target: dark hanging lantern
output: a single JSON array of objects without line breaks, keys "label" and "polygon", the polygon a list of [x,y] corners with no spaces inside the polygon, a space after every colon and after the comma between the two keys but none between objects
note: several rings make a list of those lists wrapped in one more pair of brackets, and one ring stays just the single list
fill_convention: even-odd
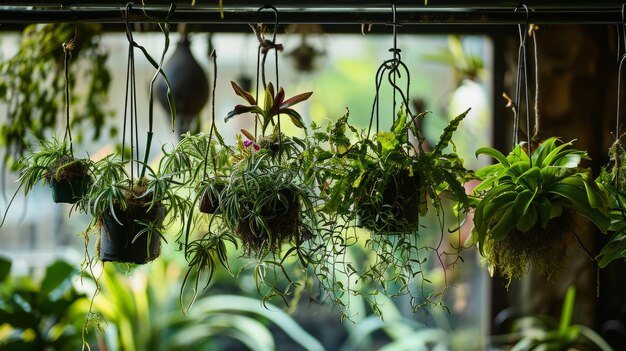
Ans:
[{"label": "dark hanging lantern", "polygon": [[[198,132],[200,128],[200,121],[199,114],[208,101],[209,97],[209,85],[208,78],[204,71],[192,55],[190,48],[190,42],[187,36],[186,29],[182,28],[181,38],[177,45],[176,49],[170,58],[165,64],[163,69],[169,80],[176,108],[176,115],[175,128],[178,134],[180,135],[189,131]],[[158,83],[156,89],[158,100],[165,109],[168,109],[167,94],[167,88],[165,83],[162,78]]]}]

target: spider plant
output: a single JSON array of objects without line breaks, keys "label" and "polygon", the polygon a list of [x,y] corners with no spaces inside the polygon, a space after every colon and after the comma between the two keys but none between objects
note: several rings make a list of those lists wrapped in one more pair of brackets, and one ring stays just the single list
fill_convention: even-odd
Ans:
[{"label": "spider plant", "polygon": [[88,230],[99,228],[100,234],[97,245],[99,256],[102,261],[126,262],[142,264],[152,260],[158,256],[160,251],[160,240],[165,239],[163,232],[165,227],[164,220],[167,214],[172,220],[182,217],[188,207],[188,200],[177,193],[178,186],[182,184],[174,179],[176,174],[164,174],[156,172],[146,164],[142,165],[148,172],[148,176],[132,179],[126,171],[127,162],[120,160],[114,155],[110,155],[95,163],[94,181],[89,193],[89,212],[93,217]]},{"label": "spider plant", "polygon": [[489,155],[499,162],[476,171],[476,176],[484,181],[474,189],[477,200],[474,221],[473,238],[478,244],[480,251],[488,260],[490,268],[498,271],[509,280],[521,277],[531,264],[542,275],[549,277],[559,269],[565,257],[566,239],[574,234],[572,225],[575,214],[582,215],[594,223],[602,232],[606,232],[610,223],[607,208],[608,203],[606,193],[600,189],[592,179],[591,170],[579,167],[581,161],[590,159],[586,152],[571,148],[572,142],[563,143],[553,136],[542,143],[529,155],[524,145],[519,145],[507,156],[492,148],[484,147],[476,151],[476,155]]},{"label": "spider plant", "polygon": [[[301,116],[292,106],[309,98],[312,92],[303,93],[285,100],[285,91],[281,88],[276,95],[271,82],[265,89],[263,107],[259,106],[253,96],[239,87],[236,83],[230,82],[236,94],[244,99],[249,105],[237,105],[226,117],[226,121],[240,114],[251,112],[255,114],[261,131],[262,139],[258,141],[248,132],[241,131],[249,140],[244,141],[238,136],[238,152],[234,158],[239,160],[232,168],[228,184],[223,191],[220,201],[222,218],[226,226],[236,234],[242,242],[245,254],[263,257],[268,254],[278,254],[283,244],[290,243],[297,246],[301,244],[311,235],[309,225],[315,216],[311,199],[311,190],[302,182],[301,172],[296,161],[289,157],[276,157],[282,155],[286,156],[303,151],[304,142],[296,138],[287,138],[281,133],[279,116],[289,116],[293,125],[306,130]],[[268,126],[273,126],[272,136],[265,137]]]},{"label": "spider plant", "polygon": [[48,182],[52,190],[52,194],[54,202],[75,203],[83,197],[90,181],[90,176],[89,174],[92,163],[89,159],[75,159],[72,153],[68,142],[53,138],[51,141],[47,140],[39,140],[40,147],[39,150],[27,154],[22,160],[23,165],[19,172],[20,174],[19,181],[21,186],[23,186],[25,194],[29,192],[38,181]]}]

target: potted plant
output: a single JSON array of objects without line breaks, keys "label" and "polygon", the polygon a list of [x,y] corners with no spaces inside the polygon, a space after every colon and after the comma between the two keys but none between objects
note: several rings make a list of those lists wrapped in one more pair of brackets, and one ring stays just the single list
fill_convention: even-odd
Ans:
[{"label": "potted plant", "polygon": [[602,232],[606,232],[610,223],[608,215],[606,194],[596,185],[591,176],[591,170],[579,167],[581,161],[590,159],[586,152],[571,148],[572,142],[563,143],[553,136],[542,143],[528,155],[526,145],[517,145],[509,155],[505,156],[494,148],[484,147],[476,151],[476,155],[488,155],[497,160],[497,164],[484,167],[474,174],[483,182],[475,188],[476,204],[472,237],[489,263],[490,269],[499,271],[508,280],[521,277],[530,265],[543,275],[549,277],[559,269],[565,257],[566,241],[570,235],[575,235],[572,226],[575,214],[581,214],[595,224]]},{"label": "potted plant", "polygon": [[599,185],[608,192],[610,202],[609,209],[609,214],[611,221],[609,229],[611,236],[607,243],[603,246],[597,258],[599,266],[603,268],[613,261],[620,259],[626,260],[626,171],[623,166],[626,159],[626,152],[623,145],[618,138],[609,150],[610,164],[604,167],[596,180]]},{"label": "potted plant", "polygon": [[[401,108],[395,121],[390,130],[377,133],[373,138],[369,139],[364,131],[359,132],[347,123],[348,113],[341,118],[325,133],[314,133],[316,147],[313,173],[325,174],[329,181],[317,180],[322,186],[322,196],[326,200],[322,210],[327,213],[336,212],[376,234],[416,233],[419,227],[419,217],[427,212],[427,198],[431,199],[436,208],[440,208],[439,195],[445,191],[451,192],[462,208],[468,209],[468,201],[462,184],[471,177],[471,172],[467,171],[455,153],[443,153],[450,142],[452,135],[469,110],[454,118],[444,130],[439,141],[432,150],[427,151],[422,147],[423,140],[415,122],[424,117],[426,112],[415,117],[408,114],[406,108]],[[353,130],[358,139],[356,143],[351,144],[345,129]],[[416,137],[416,141],[410,141],[409,132]],[[328,143],[330,150],[323,146],[319,143]]]},{"label": "potted plant", "polygon": [[35,185],[41,181],[45,184],[46,183],[51,187],[53,200],[57,203],[67,203],[74,204],[83,198],[89,186],[91,180],[90,175],[92,164],[91,160],[87,159],[75,159],[71,150],[70,144],[65,140],[61,140],[54,138],[51,140],[39,140],[40,147],[39,150],[28,153],[20,160],[21,166],[19,172],[19,184],[16,194],[23,187],[25,195],[29,193]]},{"label": "potted plant", "polygon": [[[271,83],[265,89],[262,107],[258,105],[254,97],[232,82],[234,92],[250,105],[238,105],[226,116],[226,121],[237,115],[249,112],[256,114],[261,133],[258,143],[255,137],[246,131],[241,132],[249,139],[244,141],[238,136],[238,152],[234,157],[235,163],[232,168],[228,184],[224,189],[220,201],[222,219],[225,225],[242,241],[244,252],[248,255],[255,255],[259,257],[280,252],[282,245],[288,243],[299,247],[311,234],[310,224],[315,220],[310,188],[302,181],[301,172],[297,160],[287,156],[295,152],[301,152],[302,140],[288,137],[281,133],[279,117],[288,116],[297,128],[305,128],[301,115],[290,107],[309,98],[312,93],[305,93],[286,99],[282,87],[276,94]],[[271,135],[266,136],[267,128],[274,126]]]},{"label": "potted plant", "polygon": [[127,163],[118,159],[113,154],[95,163],[94,180],[89,193],[89,212],[93,217],[90,228],[100,231],[97,246],[98,256],[103,261],[124,262],[142,264],[151,261],[160,255],[160,239],[165,240],[163,233],[165,227],[164,218],[169,214],[172,219],[178,218],[185,213],[188,206],[186,199],[177,193],[177,187],[180,183],[175,181],[173,175],[157,173],[144,164],[149,175],[135,179],[128,176],[125,167]]}]

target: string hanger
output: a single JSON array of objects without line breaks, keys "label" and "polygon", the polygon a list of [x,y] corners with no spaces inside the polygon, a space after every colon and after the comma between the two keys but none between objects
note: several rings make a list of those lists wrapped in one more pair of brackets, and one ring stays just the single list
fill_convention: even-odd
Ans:
[{"label": "string hanger", "polygon": [[[126,137],[128,118],[130,118],[130,161],[131,165],[130,170],[130,178],[132,183],[134,178],[133,161],[139,159],[139,152],[137,146],[138,142],[137,119],[137,109],[136,80],[135,70],[134,43],[135,43],[129,19],[129,14],[133,4],[130,2],[126,4],[125,9],[122,13],[126,29],[125,33],[129,43],[128,51],[125,94],[122,137],[122,146],[121,159],[123,163],[125,157]],[[137,163],[137,173],[139,173],[139,166]]]},{"label": "string hanger", "polygon": [[[618,68],[617,91],[617,106],[616,121],[615,134],[616,142],[619,142],[621,136],[620,133],[620,126],[621,104],[621,89],[622,77],[624,65],[626,61],[626,3],[623,3],[621,9],[621,30],[618,30],[618,55],[620,51],[620,42],[623,41],[623,45],[624,51],[621,56],[619,60]],[[621,39],[620,36],[620,31],[621,33]]]},{"label": "string hanger", "polygon": [[[388,50],[392,53],[392,58],[384,61],[379,67],[377,71],[375,81],[376,86],[374,102],[373,103],[367,137],[369,138],[373,123],[375,118],[376,122],[376,131],[378,132],[380,128],[380,112],[379,110],[380,90],[386,72],[388,81],[392,89],[392,119],[395,123],[396,109],[396,94],[400,94],[401,101],[404,105],[408,116],[412,116],[409,105],[408,99],[410,88],[410,74],[408,68],[401,58],[401,49],[398,48],[397,41],[397,34],[396,9],[395,5],[392,5],[392,23],[391,21],[393,40],[393,47]],[[402,77],[403,73],[406,78],[406,86],[404,90],[397,84],[397,79]]]},{"label": "string hanger", "polygon": [[[529,34],[530,22],[530,12],[528,6],[523,3],[522,8],[526,14],[526,20],[524,24],[518,24],[518,32],[520,42],[518,52],[518,62],[516,76],[515,92],[514,99],[510,99],[506,94],[502,94],[507,101],[507,107],[511,108],[514,114],[513,129],[513,145],[519,145],[519,135],[523,133],[519,130],[520,124],[519,107],[521,103],[522,89],[524,95],[526,118],[526,132],[524,135],[527,139],[528,154],[532,154],[530,118],[530,96],[528,88],[527,45],[526,45]],[[519,11],[519,7],[513,11]]]}]

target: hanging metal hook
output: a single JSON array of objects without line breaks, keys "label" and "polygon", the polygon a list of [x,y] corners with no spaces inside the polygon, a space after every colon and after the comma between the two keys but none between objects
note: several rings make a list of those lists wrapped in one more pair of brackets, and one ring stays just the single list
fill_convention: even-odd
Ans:
[{"label": "hanging metal hook", "polygon": [[266,9],[270,9],[274,12],[275,18],[274,29],[271,40],[266,39],[263,35],[261,28],[259,28],[256,30],[253,29],[261,46],[263,51],[267,52],[271,49],[274,49],[280,51],[284,50],[282,44],[276,44],[276,39],[279,23],[279,14],[277,9],[272,5],[265,5],[256,11],[260,12]]},{"label": "hanging metal hook", "polygon": [[400,60],[400,54],[401,50],[397,48],[397,28],[398,24],[396,18],[396,8],[395,4],[392,4],[392,21],[391,26],[392,24],[393,42],[393,48],[389,49],[389,51],[393,53],[394,57],[395,60],[396,58],[399,62]]},{"label": "hanging metal hook", "polygon": [[129,15],[130,12],[132,8],[133,3],[132,2],[128,2],[125,7],[124,11],[122,11],[122,16],[124,20],[126,29],[126,35],[129,42],[133,43],[134,41],[130,24]]}]

